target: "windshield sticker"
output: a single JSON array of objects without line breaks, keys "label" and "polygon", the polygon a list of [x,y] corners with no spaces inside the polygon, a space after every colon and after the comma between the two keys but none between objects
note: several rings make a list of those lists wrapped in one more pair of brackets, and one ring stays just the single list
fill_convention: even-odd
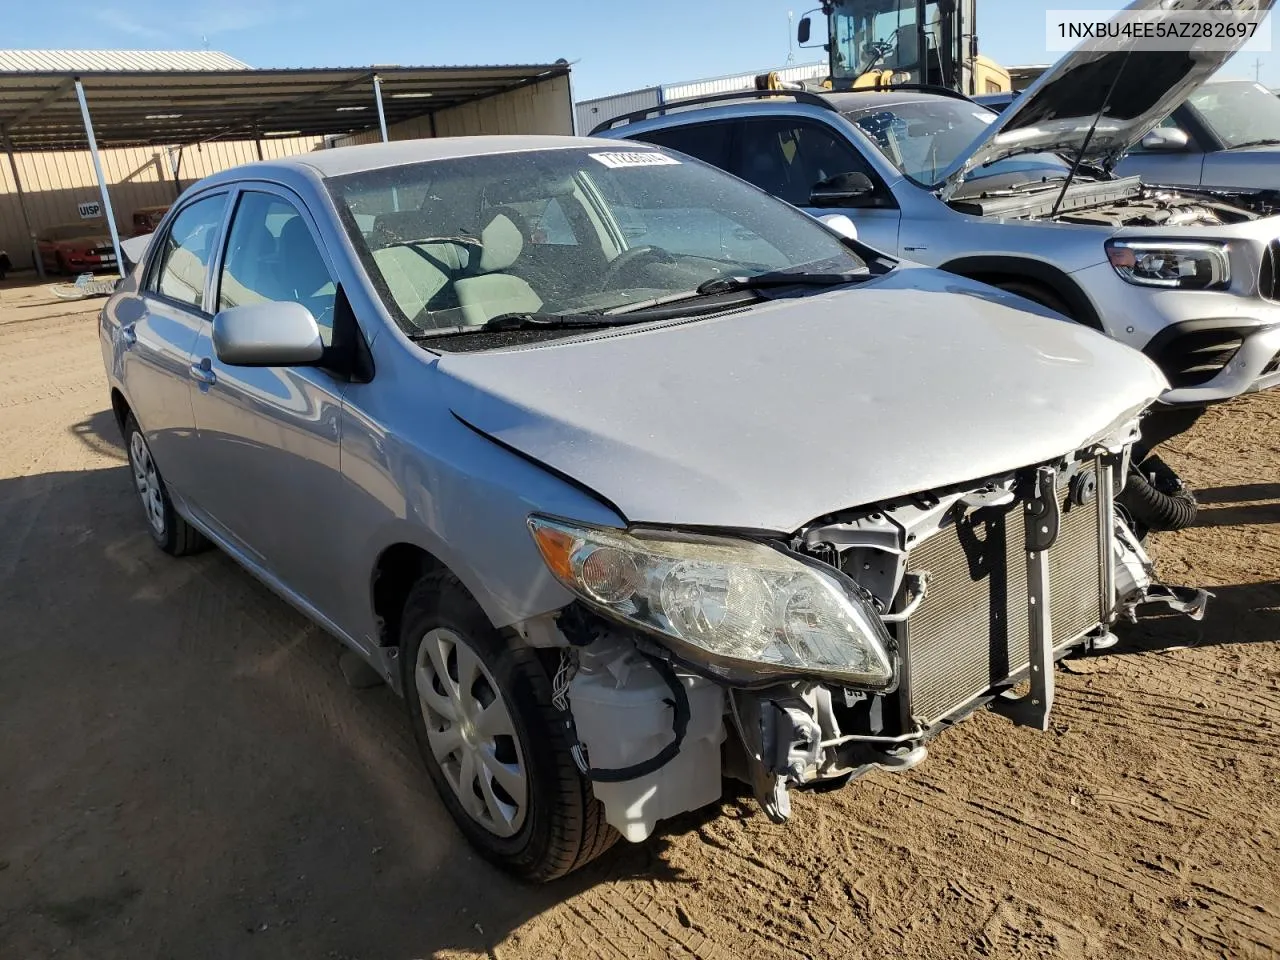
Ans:
[{"label": "windshield sticker", "polygon": [[674,158],[661,153],[660,152],[616,152],[596,153],[588,154],[591,158],[611,169],[630,167],[640,167],[662,165],[680,165],[680,161]]}]

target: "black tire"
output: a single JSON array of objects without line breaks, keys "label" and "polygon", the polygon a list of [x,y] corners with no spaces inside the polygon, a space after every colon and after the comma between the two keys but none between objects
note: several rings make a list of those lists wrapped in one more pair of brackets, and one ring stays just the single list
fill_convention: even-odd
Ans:
[{"label": "black tire", "polygon": [[60,251],[56,255],[56,272],[60,275],[71,275],[71,270],[64,257]]},{"label": "black tire", "polygon": [[999,288],[1022,297],[1056,312],[1072,320],[1077,320],[1063,300],[1057,294],[1040,284],[1016,280],[1008,280],[997,283]]},{"label": "black tire", "polygon": [[[170,555],[180,557],[199,552],[209,546],[209,541],[175,511],[162,478],[150,455],[149,445],[132,413],[126,416],[123,430],[125,446],[129,461],[130,477],[143,508],[147,528],[157,546]],[[145,491],[140,476],[149,476]],[[145,461],[139,454],[145,450]]]},{"label": "black tire", "polygon": [[[619,835],[605,822],[603,807],[594,796],[590,783],[579,771],[570,753],[571,741],[562,717],[552,704],[551,681],[534,651],[500,635],[460,582],[449,572],[434,572],[423,577],[410,592],[402,619],[400,655],[406,705],[423,760],[444,804],[467,839],[487,859],[522,879],[543,882],[562,877],[595,859],[612,845]],[[473,653],[496,683],[514,730],[527,788],[522,824],[512,836],[503,836],[487,828],[467,811],[433,751],[427,728],[427,709],[419,695],[416,677],[420,650],[429,632],[447,630]]]},{"label": "black tire", "polygon": [[1117,502],[1126,509],[1141,529],[1144,540],[1146,531],[1169,532],[1184,529],[1194,525],[1198,515],[1198,503],[1191,489],[1184,484],[1174,471],[1157,456],[1150,456],[1139,465],[1131,465],[1125,487],[1117,497]]}]

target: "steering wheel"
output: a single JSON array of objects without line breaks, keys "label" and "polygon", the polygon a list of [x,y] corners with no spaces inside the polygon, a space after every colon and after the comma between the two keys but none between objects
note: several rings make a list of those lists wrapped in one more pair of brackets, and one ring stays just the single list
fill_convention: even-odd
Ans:
[{"label": "steering wheel", "polygon": [[603,291],[612,288],[616,280],[625,270],[633,269],[641,262],[647,260],[664,263],[674,262],[674,258],[667,250],[651,245],[642,245],[625,250],[607,266],[601,279],[599,289]]}]

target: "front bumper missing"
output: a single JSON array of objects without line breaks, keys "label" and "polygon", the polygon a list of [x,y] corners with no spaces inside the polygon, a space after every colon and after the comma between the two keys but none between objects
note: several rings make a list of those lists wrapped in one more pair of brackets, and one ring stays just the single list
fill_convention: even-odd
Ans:
[{"label": "front bumper missing", "polygon": [[[1115,508],[1116,479],[1124,474],[1125,456],[1101,451],[1097,460],[1098,544],[1102,566],[1099,625],[1082,635],[1054,638],[1050,559],[1062,520],[1058,469],[1048,467],[1037,468],[1021,500],[1025,523],[1026,598],[1029,632],[1029,662],[981,694],[955,705],[944,717],[927,724],[915,718],[906,734],[881,736],[843,733],[837,708],[840,692],[802,684],[767,694],[730,690],[729,699],[733,719],[749,759],[745,777],[768,816],[779,823],[789,815],[788,788],[834,787],[876,769],[895,771],[910,769],[925,758],[929,739],[986,705],[1018,724],[1046,731],[1055,700],[1055,662],[1079,650],[1104,649],[1116,642],[1109,627],[1122,617],[1136,619],[1138,607],[1155,602],[1199,620],[1203,616],[1210,593],[1156,583],[1151,562]],[[1014,690],[1029,688],[1019,696]]]}]

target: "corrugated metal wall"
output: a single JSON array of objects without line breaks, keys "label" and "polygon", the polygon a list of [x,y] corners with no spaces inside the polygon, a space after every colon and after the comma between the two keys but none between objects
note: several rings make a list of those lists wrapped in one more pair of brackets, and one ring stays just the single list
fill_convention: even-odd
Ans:
[{"label": "corrugated metal wall", "polygon": [[[21,153],[15,156],[33,229],[37,232],[48,226],[78,221],[77,204],[100,200],[89,151]],[[108,149],[100,152],[118,226],[127,237],[135,208],[172,203],[178,193],[170,170],[167,147]],[[183,189],[204,176],[258,159],[254,141],[228,141],[183,147],[179,176]],[[8,252],[17,270],[32,266],[31,243],[27,236],[7,157],[0,153],[0,248]],[[262,141],[263,157],[272,158],[308,152],[321,142],[314,138],[292,138]]]},{"label": "corrugated metal wall", "polygon": [[[434,115],[435,136],[454,136],[508,134],[530,134],[571,135],[571,96],[568,77],[560,76],[466,104],[437,111]],[[432,138],[432,117],[424,116],[389,127],[388,136],[393,140]],[[375,129],[337,141],[335,147],[378,142],[381,134]]]},{"label": "corrugated metal wall", "polygon": [[[717,94],[755,89],[756,72],[669,85],[663,87],[664,96],[667,101],[713,95]],[[785,68],[775,71],[783,81],[794,82],[824,78],[829,73],[827,65],[818,63]]]},{"label": "corrugated metal wall", "polygon": [[[571,95],[568,76],[559,76],[471,103],[438,111],[435,115],[436,136],[452,136],[494,134],[572,134]],[[89,152],[19,153],[15,154],[34,230],[78,220],[77,204],[100,199]],[[171,203],[177,194],[170,171],[167,147],[104,150],[101,154],[118,226],[127,236],[135,208]],[[258,159],[253,141],[207,143],[183,148],[179,175],[184,188],[204,176]],[[0,151],[0,249],[7,250],[17,270],[32,266],[32,253],[6,156]],[[267,159],[307,152],[322,145],[317,138],[293,138],[261,141]],[[432,136],[429,116],[393,126],[388,132],[392,139],[426,138]],[[381,137],[376,129],[341,140],[337,145],[377,142]]]},{"label": "corrugated metal wall", "polygon": [[662,93],[660,87],[650,87],[608,97],[580,102],[575,106],[579,133],[585,136],[599,124],[608,120],[634,111],[650,109],[660,105]]},{"label": "corrugated metal wall", "polygon": [[[579,132],[585,135],[598,124],[634,111],[650,109],[671,101],[755,89],[755,76],[769,71],[748,73],[668,84],[631,91],[607,97],[579,102],[575,107],[578,120]],[[775,71],[786,82],[825,79],[829,71],[826,63],[814,63],[782,68]]]}]

